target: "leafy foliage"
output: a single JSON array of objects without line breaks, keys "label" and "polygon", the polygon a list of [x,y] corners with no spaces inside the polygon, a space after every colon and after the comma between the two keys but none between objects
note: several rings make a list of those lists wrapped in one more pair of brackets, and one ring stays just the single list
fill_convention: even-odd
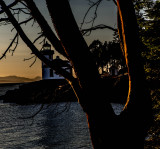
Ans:
[{"label": "leafy foliage", "polygon": [[102,74],[103,72],[103,67],[109,63],[113,66],[116,65],[116,66],[121,65],[123,67],[125,66],[125,62],[123,54],[121,50],[119,41],[114,40],[110,42],[104,42],[104,44],[98,40],[94,40],[90,45],[89,47],[93,57],[95,59],[97,66],[98,69],[100,67],[102,70]]},{"label": "leafy foliage", "polygon": [[154,2],[151,0],[140,1],[134,0],[135,4],[136,13],[139,27],[140,33],[140,37],[143,45],[141,51],[142,51],[142,55],[144,58],[146,64],[145,67],[146,72],[147,76],[147,79],[151,80],[154,79],[154,80],[157,79],[159,80],[160,76],[160,69],[159,71],[160,63],[160,45],[159,43],[160,39],[159,34],[160,36],[160,25],[159,27],[160,21],[160,2],[158,1]]},{"label": "leafy foliage", "polygon": [[[145,70],[147,78],[147,80],[152,81],[156,81],[156,82],[160,80],[160,35],[160,2],[158,1],[152,2],[154,1],[149,0],[145,0],[143,4],[139,1],[135,1],[136,14],[137,14],[139,28],[140,30],[140,36],[143,45],[141,51],[142,49],[142,56],[144,57],[145,65]],[[159,102],[160,96],[160,89],[156,87],[153,89],[151,89],[151,93],[153,108],[154,119],[154,123],[152,127],[149,132],[149,138],[146,140],[145,149],[155,148],[159,148],[160,146],[159,140],[160,138],[160,126],[159,128],[160,120],[160,100]]]},{"label": "leafy foliage", "polygon": [[147,64],[146,67],[149,80],[150,79],[159,79],[160,77],[160,43],[159,44],[160,38],[160,6],[160,2],[157,1],[154,5],[153,8],[146,11],[148,16],[148,20],[146,20],[146,24],[144,33],[143,34],[142,40],[145,45],[146,45],[148,49],[146,53],[144,54],[147,60]]},{"label": "leafy foliage", "polygon": [[[133,0],[133,1],[135,5],[136,14],[138,23],[140,36],[142,42],[141,51],[142,55],[144,59],[146,76],[148,81],[159,81],[160,79],[160,2],[158,1],[153,2],[152,0]],[[121,60],[120,62],[123,66],[124,64],[123,57],[122,53],[120,49],[120,45],[117,37],[117,33],[115,31],[114,34],[114,40],[111,42],[105,42],[104,44],[98,40],[93,41],[91,45],[89,46],[92,53],[97,63],[98,67],[102,66],[103,67],[111,58],[119,60]],[[160,140],[160,107],[160,90],[157,86],[153,88],[155,89],[151,89],[151,95],[153,107],[154,121],[152,128],[148,131],[149,137],[145,143],[145,149],[155,148],[159,148],[160,146],[159,140]]]}]

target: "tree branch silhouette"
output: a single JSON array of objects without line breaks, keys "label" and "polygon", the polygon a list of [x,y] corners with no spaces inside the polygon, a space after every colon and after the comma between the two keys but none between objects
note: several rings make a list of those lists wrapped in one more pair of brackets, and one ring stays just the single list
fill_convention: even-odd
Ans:
[{"label": "tree branch silhouette", "polygon": [[86,12],[84,16],[81,24],[80,29],[81,30],[85,22],[87,16],[91,10],[91,9],[95,7],[94,14],[93,19],[92,17],[91,21],[88,22],[91,23],[91,28],[94,24],[94,22],[97,17],[97,10],[100,4],[103,0],[99,0],[95,2],[88,0],[90,5],[90,6]]},{"label": "tree branch silhouette", "polygon": [[[94,2],[90,0],[86,0],[89,2],[89,6],[90,5],[83,18],[80,28],[81,31],[83,36],[85,35],[89,36],[93,30],[94,31],[100,29],[110,29],[110,30],[118,32],[116,31],[118,30],[110,26],[103,24],[101,24],[94,26],[94,23],[97,17],[97,12],[100,5],[103,0],[98,0],[95,2]],[[90,21],[86,22],[86,19],[89,13],[92,9],[95,9],[93,15],[92,19]],[[82,28],[85,23],[87,24],[91,23],[91,26],[90,27],[86,29],[82,29]],[[112,1],[116,4],[117,4],[115,0]]]},{"label": "tree branch silhouette", "polygon": [[87,29],[82,29],[81,31],[83,36],[84,35],[85,35],[92,32],[92,31],[102,29],[109,29],[113,31],[117,32],[118,30],[110,26],[104,25],[105,24],[101,24],[97,25]]},{"label": "tree branch silhouette", "polygon": [[18,37],[18,32],[12,40],[10,44],[6,50],[5,51],[0,58],[0,60],[4,58],[5,57],[6,57],[7,52],[11,50],[10,48],[12,47],[15,42],[16,38],[17,39],[16,45],[13,50],[13,52],[14,52],[18,44],[18,38],[17,40]]},{"label": "tree branch silhouette", "polygon": [[[18,4],[19,1],[20,3],[20,0],[15,0],[15,1],[7,6],[9,8],[10,8]],[[4,10],[2,10],[1,9],[0,14],[4,13]]]},{"label": "tree branch silhouette", "polygon": [[55,49],[55,50],[61,54],[65,57],[67,57],[67,56],[59,40],[53,32],[51,28],[48,24],[47,22],[41,13],[38,9],[33,0],[24,0],[28,8],[29,9],[30,9],[32,15],[36,21],[37,21],[43,32],[43,34],[51,43]]},{"label": "tree branch silhouette", "polygon": [[74,79],[72,75],[63,69],[56,65],[58,64],[54,62],[56,61],[52,61],[52,62],[49,60],[39,52],[39,51],[33,44],[26,35],[22,29],[19,24],[10,11],[6,5],[3,0],[0,0],[0,4],[5,13],[7,14],[10,21],[19,34],[22,39],[31,50],[33,53],[34,54],[42,61],[51,68],[53,69],[59,74],[63,76],[70,81],[73,81]]}]

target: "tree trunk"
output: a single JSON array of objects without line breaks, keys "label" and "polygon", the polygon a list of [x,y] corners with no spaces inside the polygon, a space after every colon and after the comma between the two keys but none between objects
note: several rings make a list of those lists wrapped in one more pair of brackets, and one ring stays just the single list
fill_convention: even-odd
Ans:
[{"label": "tree trunk", "polygon": [[58,35],[73,66],[76,73],[78,79],[78,83],[73,81],[69,82],[73,88],[81,105],[87,116],[91,138],[93,145],[95,149],[108,148],[143,148],[144,144],[144,135],[149,125],[149,121],[147,117],[148,115],[150,118],[150,102],[148,91],[145,86],[145,79],[142,61],[140,56],[138,32],[134,10],[131,0],[126,1],[122,0],[117,1],[119,13],[120,14],[121,26],[122,27],[121,32],[122,35],[126,61],[128,67],[129,77],[129,87],[128,101],[125,109],[120,116],[116,116],[113,111],[111,105],[105,97],[106,93],[109,89],[110,86],[102,86],[100,76],[99,76],[95,61],[91,57],[88,47],[83,38],[81,34],[75,21],[68,2],[67,0],[55,1],[46,0],[49,11],[54,25]]},{"label": "tree trunk", "polygon": [[55,64],[49,62],[45,57],[41,55],[37,49],[27,37],[18,23],[4,3],[3,0],[0,0],[0,4],[8,16],[8,17],[22,38],[34,53],[51,67],[56,67],[57,71],[64,73],[76,94],[83,109],[87,116],[90,133],[94,149],[102,149],[109,148],[114,149],[118,148],[129,149],[140,149],[144,148],[144,138],[152,120],[151,103],[149,92],[146,85],[145,76],[142,60],[140,53],[140,46],[137,23],[133,6],[132,0],[117,0],[119,28],[119,32],[124,49],[123,51],[128,69],[129,83],[129,89],[127,102],[124,111],[118,116],[115,115],[111,105],[106,97],[106,93],[110,91],[110,83],[106,84],[105,89],[102,85],[103,80],[101,80],[96,66],[96,62],[93,60],[88,47],[82,36],[76,23],[67,0],[54,0],[56,1],[46,0],[49,11],[54,25],[62,44],[61,49],[64,50],[72,65],[78,78],[78,82],[73,79],[68,73],[66,74],[61,68],[60,71]]},{"label": "tree trunk", "polygon": [[[100,77],[95,62],[92,58],[90,54],[89,49],[80,32],[76,23],[74,19],[69,5],[66,0],[62,0],[61,2],[57,1],[55,3],[48,0],[46,0],[49,11],[53,20],[53,22],[59,37],[62,43],[65,48],[66,52],[69,57],[78,78],[79,84],[75,85],[77,83],[70,82],[77,95],[80,104],[87,115],[92,142],[95,148],[100,148],[106,144],[106,138],[110,138],[110,132],[109,132],[115,116],[112,108],[105,98],[104,91],[103,93],[103,88],[100,84]],[[103,118],[105,114],[106,118]]]},{"label": "tree trunk", "polygon": [[133,4],[131,0],[126,1],[122,0],[117,0],[117,4],[119,15],[119,22],[121,27],[119,31],[120,35],[122,38],[124,50],[124,55],[126,60],[126,64],[128,69],[129,79],[129,89],[127,102],[125,106],[125,108],[121,115],[121,117],[123,121],[123,126],[125,126],[128,131],[126,131],[126,140],[130,145],[134,145],[131,147],[140,148],[144,148],[144,142],[145,136],[150,125],[152,121],[151,99],[150,98],[149,91],[147,87],[144,69],[143,61],[141,56],[139,35],[138,34],[138,27],[137,23],[134,9]]}]

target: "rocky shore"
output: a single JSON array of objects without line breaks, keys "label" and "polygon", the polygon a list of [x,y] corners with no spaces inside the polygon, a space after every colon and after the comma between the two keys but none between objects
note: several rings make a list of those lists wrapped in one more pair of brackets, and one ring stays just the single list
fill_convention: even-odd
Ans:
[{"label": "rocky shore", "polygon": [[[48,103],[62,102],[66,102],[77,101],[76,97],[72,89],[66,80],[40,80],[42,81],[38,81],[29,83],[20,84],[18,89],[11,90],[7,91],[5,95],[0,96],[0,100],[3,100],[4,103],[14,103],[22,105],[35,104],[45,103],[50,104]],[[108,77],[102,78],[102,82],[101,85],[104,86],[103,90],[106,90],[106,100],[108,100],[113,103],[125,103],[127,98],[128,92],[128,78],[126,75],[113,78],[115,77]]]},{"label": "rocky shore", "polygon": [[0,97],[0,100],[3,100],[4,103],[14,103],[23,105],[32,104],[46,103],[59,102],[76,101],[76,98],[72,90],[68,84],[65,80],[40,80],[42,81],[38,81],[29,83],[21,84],[18,89],[10,90],[6,92],[6,94]]}]

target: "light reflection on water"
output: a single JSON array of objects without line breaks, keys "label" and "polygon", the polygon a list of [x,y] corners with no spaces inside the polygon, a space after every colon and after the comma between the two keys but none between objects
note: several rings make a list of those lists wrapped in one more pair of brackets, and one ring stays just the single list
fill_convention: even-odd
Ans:
[{"label": "light reflection on water", "polygon": [[40,106],[19,106],[11,104],[5,104],[1,103],[0,106],[0,148],[3,149],[42,149],[75,149],[79,148],[84,149],[92,149],[89,135],[87,122],[86,117],[78,103],[72,102],[68,111],[63,112],[59,115],[55,117],[54,113],[62,111],[64,108],[65,103],[62,103],[57,107],[58,111],[53,110],[56,105],[50,105],[49,107],[45,106],[45,110],[41,111],[36,117],[28,119],[21,119],[18,117],[24,117],[30,115],[38,110]]},{"label": "light reflection on water", "polygon": [[[72,102],[68,111],[63,112],[59,115],[55,117],[55,113],[63,111],[64,107],[67,103],[62,103],[57,106],[57,104],[51,105],[47,108],[47,105],[45,105],[45,110],[41,111],[36,117],[28,119],[20,119],[20,117],[24,117],[29,116],[36,112],[40,107],[40,105],[32,106],[34,105],[24,106],[20,106],[6,103],[4,104],[0,102],[0,149],[79,149],[77,148],[84,149],[92,149],[91,143],[89,135],[87,120],[85,115],[78,103]],[[0,87],[0,95],[4,95],[8,90],[12,90],[19,87],[19,85],[9,87],[5,86],[6,87]],[[112,108],[113,107],[116,114],[118,115],[123,108],[123,106],[119,104],[112,104]]]}]

